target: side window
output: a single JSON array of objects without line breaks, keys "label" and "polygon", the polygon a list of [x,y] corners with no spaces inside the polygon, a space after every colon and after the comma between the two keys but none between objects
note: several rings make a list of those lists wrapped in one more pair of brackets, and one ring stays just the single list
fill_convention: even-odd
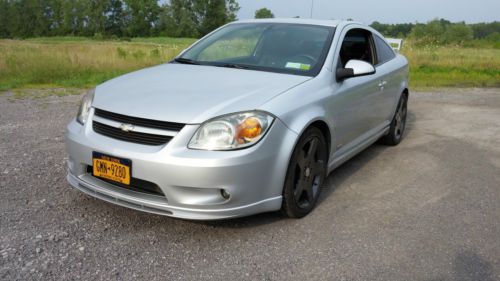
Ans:
[{"label": "side window", "polygon": [[375,59],[373,47],[372,38],[371,32],[363,29],[353,29],[348,31],[343,41],[340,52],[339,67],[345,67],[348,61],[353,59],[365,61],[371,64],[375,64]]},{"label": "side window", "polygon": [[396,56],[392,48],[382,39],[378,36],[374,35],[377,53],[377,65],[382,64],[393,59]]}]

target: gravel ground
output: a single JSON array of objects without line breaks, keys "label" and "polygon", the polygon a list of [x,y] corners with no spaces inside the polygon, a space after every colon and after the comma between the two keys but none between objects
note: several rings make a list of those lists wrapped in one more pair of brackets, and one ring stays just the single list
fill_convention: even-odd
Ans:
[{"label": "gravel ground", "polygon": [[374,145],[329,175],[318,209],[302,220],[284,219],[274,213],[221,222],[192,222],[138,212],[109,204],[89,197],[69,187],[65,179],[64,131],[66,123],[74,116],[80,96],[32,98],[26,97],[19,99],[8,93],[0,95],[0,280],[317,280],[500,280],[500,89],[449,90],[411,94],[408,133],[401,146],[392,148]]}]

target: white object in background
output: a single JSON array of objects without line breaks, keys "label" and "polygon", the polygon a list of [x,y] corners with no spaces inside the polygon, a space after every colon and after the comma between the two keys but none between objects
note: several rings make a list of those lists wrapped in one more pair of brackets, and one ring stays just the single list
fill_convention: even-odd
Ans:
[{"label": "white object in background", "polygon": [[403,39],[390,38],[386,38],[386,39],[390,45],[395,51],[399,52],[401,50],[403,43]]}]

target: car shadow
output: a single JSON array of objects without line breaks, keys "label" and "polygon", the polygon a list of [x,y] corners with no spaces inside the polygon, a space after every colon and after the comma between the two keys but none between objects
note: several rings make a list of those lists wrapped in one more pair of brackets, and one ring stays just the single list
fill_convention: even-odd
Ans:
[{"label": "car shadow", "polygon": [[[356,176],[356,172],[386,150],[391,148],[387,146],[375,143],[346,162],[332,172],[327,178],[322,188],[322,193],[318,200],[318,204],[324,202],[337,188],[341,187],[343,183],[352,177]],[[269,212],[241,218],[235,218],[213,221],[196,221],[173,218],[159,215],[155,216],[151,214],[136,214],[140,216],[145,215],[144,219],[155,217],[154,220],[161,224],[168,223],[173,219],[178,222],[184,222],[193,225],[207,226],[217,228],[240,228],[257,227],[263,225],[270,224],[286,220],[295,220],[286,218],[278,212]],[[408,111],[408,118],[407,129],[405,133],[406,138],[410,137],[414,128],[415,116],[414,112]],[[120,210],[124,207],[114,206],[108,208],[119,208]],[[100,200],[91,200],[95,204]],[[139,212],[132,210],[127,210],[131,212]],[[119,212],[121,215],[125,212]]]},{"label": "car shadow", "polygon": [[[376,143],[375,143],[358,154],[333,171],[327,178],[322,188],[322,192],[318,201],[318,205],[324,201],[338,188],[347,180],[356,175],[356,172],[386,150],[391,148],[391,147]],[[269,213],[259,214],[248,217],[230,219],[219,221],[195,222],[195,223],[219,227],[235,228],[256,226],[273,223],[278,221],[287,219],[278,212],[273,212]],[[407,125],[405,133],[405,138],[411,137],[414,127],[416,119],[416,115],[413,111],[409,110],[408,115]]]},{"label": "car shadow", "polygon": [[[319,205],[330,197],[332,193],[350,178],[356,176],[356,171],[360,169],[370,161],[376,158],[381,153],[388,148],[385,146],[378,144],[374,144],[369,147],[336,169],[328,176],[323,185],[320,197],[318,200],[317,205]],[[193,223],[217,227],[233,228],[252,227],[274,223],[283,220],[295,220],[293,219],[289,219],[281,215],[280,212],[270,212],[247,217],[230,219],[218,221],[196,221]]]},{"label": "car shadow", "polygon": [[[386,150],[390,149],[392,147],[381,144],[377,142],[364,150],[334,170],[325,181],[322,189],[322,193],[318,201],[318,205],[325,200],[344,182],[353,176],[355,176],[357,171],[362,168]],[[412,111],[408,111],[408,117],[404,138],[408,138],[412,136],[412,131],[413,131],[416,118],[416,114]]]}]

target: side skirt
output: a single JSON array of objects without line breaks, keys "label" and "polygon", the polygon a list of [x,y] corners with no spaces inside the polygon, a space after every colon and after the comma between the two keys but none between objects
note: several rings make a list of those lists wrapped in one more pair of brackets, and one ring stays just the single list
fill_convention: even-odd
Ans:
[{"label": "side skirt", "polygon": [[328,173],[332,172],[335,169],[340,166],[347,161],[376,142],[380,138],[388,133],[390,126],[388,125],[382,129],[371,135],[357,144],[350,148],[345,151],[338,151],[342,154],[335,155],[333,159],[329,164],[328,169]]}]

